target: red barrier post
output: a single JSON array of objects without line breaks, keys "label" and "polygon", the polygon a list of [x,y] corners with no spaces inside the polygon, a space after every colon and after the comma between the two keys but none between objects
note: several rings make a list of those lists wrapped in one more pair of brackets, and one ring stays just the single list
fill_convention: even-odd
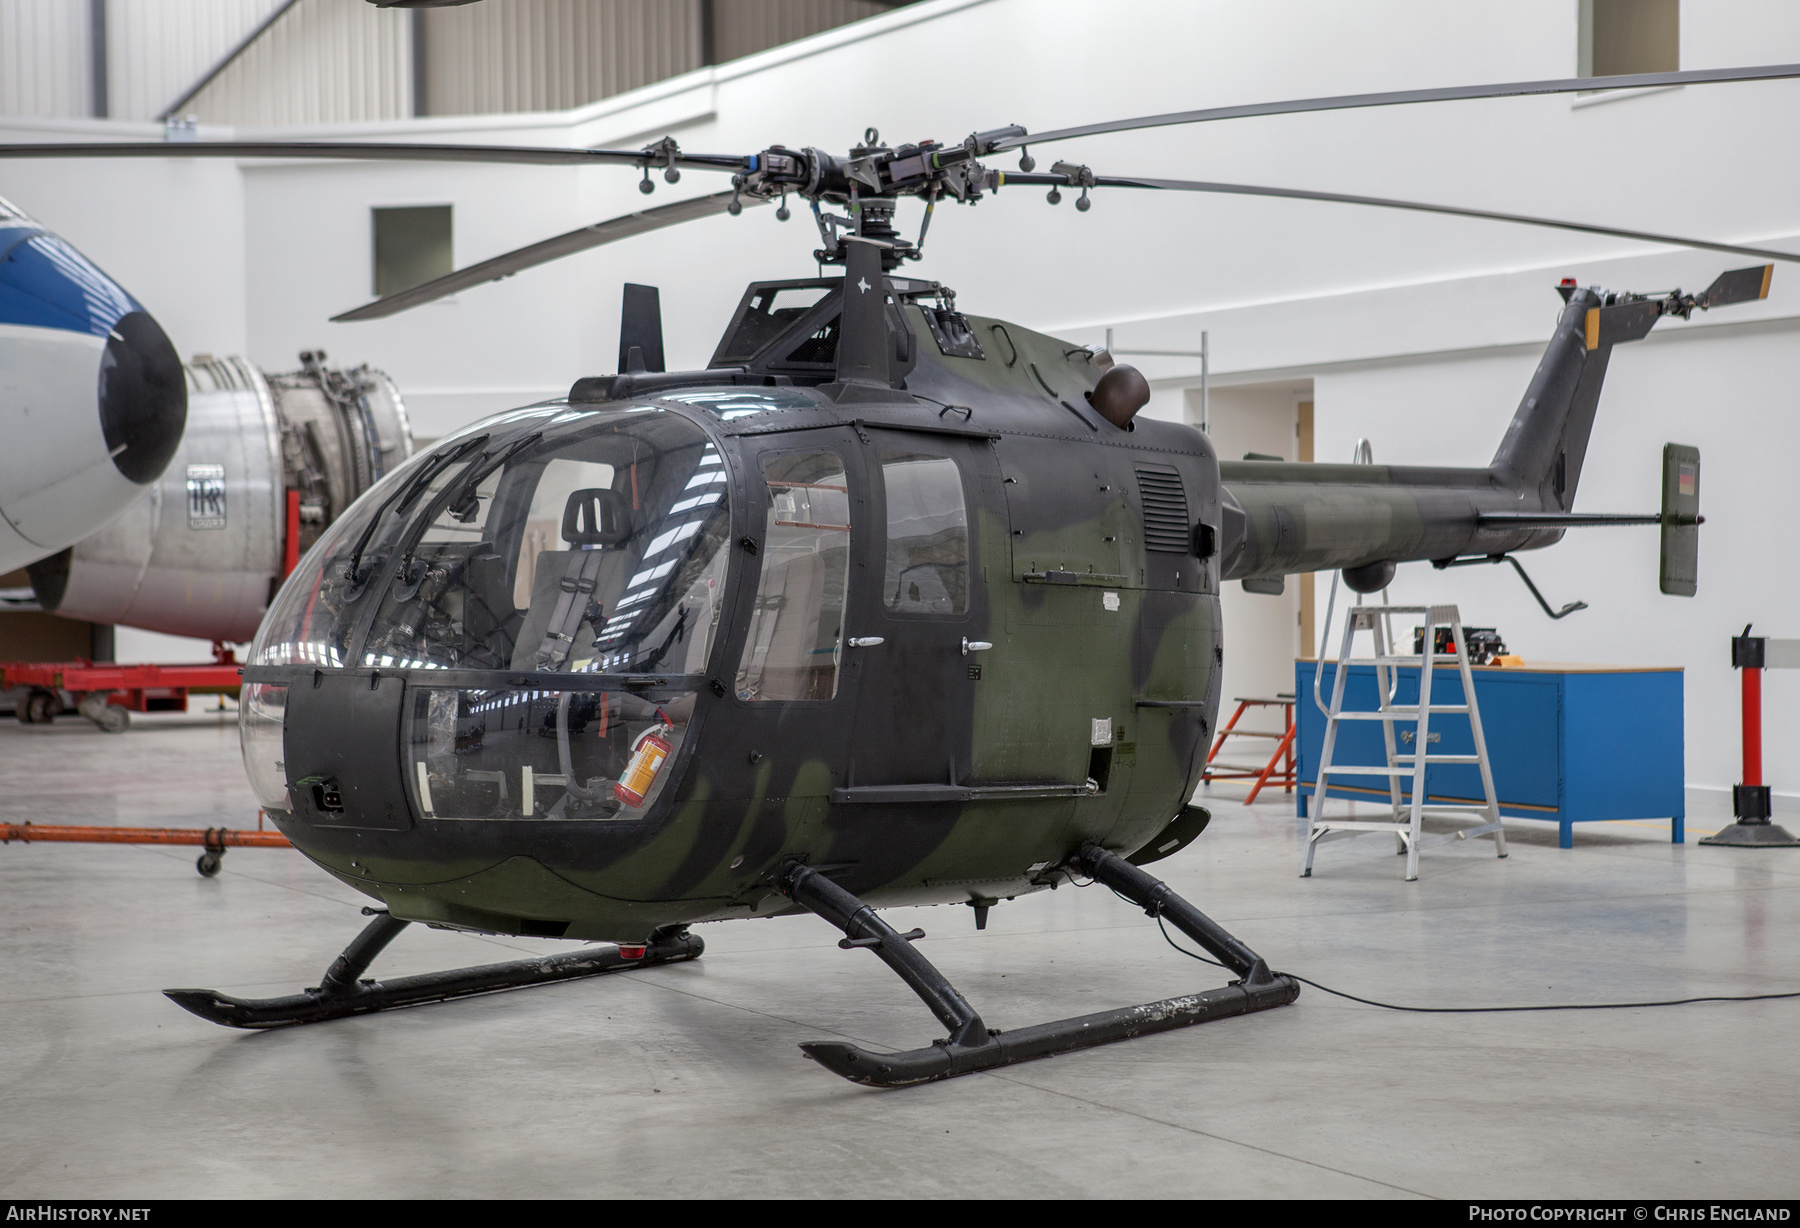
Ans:
[{"label": "red barrier post", "polygon": [[1747,666],[1740,669],[1741,683],[1742,743],[1743,783],[1748,786],[1758,786],[1762,784],[1761,678],[1763,670],[1759,667]]},{"label": "red barrier post", "polygon": [[1800,843],[1788,831],[1772,822],[1772,788],[1763,782],[1761,705],[1762,675],[1766,665],[1767,638],[1751,636],[1748,624],[1742,635],[1732,638],[1731,664],[1741,674],[1741,744],[1743,780],[1732,789],[1734,823],[1700,840],[1701,845],[1751,847],[1797,847]]},{"label": "red barrier post", "polygon": [[300,515],[300,491],[291,489],[286,492],[286,510],[285,535],[281,576],[284,580],[290,575],[297,565],[299,557]]}]

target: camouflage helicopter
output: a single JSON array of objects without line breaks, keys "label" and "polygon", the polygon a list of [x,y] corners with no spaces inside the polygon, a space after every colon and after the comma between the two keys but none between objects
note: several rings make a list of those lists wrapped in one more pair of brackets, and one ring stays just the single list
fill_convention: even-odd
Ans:
[{"label": "camouflage helicopter", "polygon": [[[245,1029],[298,1024],[699,957],[698,922],[814,912],[885,962],[920,996],[950,1034],[913,1052],[874,1053],[840,1041],[805,1043],[805,1054],[852,1081],[886,1087],[938,1079],[1293,1002],[1300,988],[1143,868],[1194,841],[1210,817],[1192,798],[1219,706],[1220,584],[1336,568],[1354,591],[1379,591],[1402,561],[1501,562],[1586,524],[1660,523],[1665,593],[1694,593],[1699,459],[1690,448],[1667,452],[1663,510],[1638,517],[1572,511],[1609,355],[1661,319],[1766,296],[1772,264],[1725,273],[1701,294],[1619,295],[1565,282],[1561,318],[1491,465],[1465,469],[1221,461],[1201,431],[1135,416],[1150,394],[1144,376],[1103,352],[959,309],[950,287],[899,273],[920,249],[892,226],[898,198],[973,200],[1019,184],[1088,194],[1106,188],[1245,193],[1444,212],[1790,260],[1796,255],[1540,218],[1291,189],[1102,176],[1066,162],[1037,174],[1026,147],[1082,135],[1252,115],[1496,96],[1799,76],[1800,65],[1318,99],[1161,116],[1033,135],[1018,127],[978,133],[959,145],[862,143],[845,156],[776,146],[748,156],[689,154],[667,139],[641,150],[305,143],[7,146],[0,156],[298,156],[631,165],[675,183],[684,167],[730,173],[731,190],[614,219],[493,259],[337,317],[370,319],[576,251],[701,216],[801,197],[822,237],[814,258],[843,275],[752,283],[703,371],[666,371],[657,291],[627,285],[617,373],[579,380],[566,398],[494,416],[443,439],[386,477],[334,524],[282,587],[244,669],[241,727],[247,773],[269,816],[303,854],[380,905],[314,989],[256,1001],[196,988],[166,991],[185,1009]],[[1096,880],[1187,934],[1237,977],[1227,987],[1010,1031],[995,1031],[878,907],[963,903],[981,928],[994,904],[1080,877]],[[411,925],[596,942],[571,954],[387,980],[362,977],[393,936]],[[980,159],[1019,149],[1020,172],[988,170]]]}]

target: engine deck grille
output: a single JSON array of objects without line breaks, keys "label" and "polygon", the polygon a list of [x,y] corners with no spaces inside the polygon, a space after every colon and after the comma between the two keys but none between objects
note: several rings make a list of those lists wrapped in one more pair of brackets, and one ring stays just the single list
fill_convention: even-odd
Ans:
[{"label": "engine deck grille", "polygon": [[1191,529],[1184,485],[1178,471],[1171,467],[1139,464],[1136,469],[1143,516],[1145,547],[1152,552],[1187,554],[1191,548]]}]

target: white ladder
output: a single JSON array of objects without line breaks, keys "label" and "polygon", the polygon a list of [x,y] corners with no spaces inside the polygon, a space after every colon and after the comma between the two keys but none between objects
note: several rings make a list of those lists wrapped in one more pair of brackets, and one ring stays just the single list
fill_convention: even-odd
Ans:
[{"label": "white ladder", "polygon": [[[1392,832],[1407,859],[1405,880],[1417,880],[1423,815],[1480,816],[1486,821],[1422,842],[1428,844],[1492,834],[1498,858],[1508,854],[1457,605],[1415,606],[1373,605],[1348,609],[1327,717],[1327,725],[1314,787],[1312,819],[1301,876],[1310,878],[1316,846],[1327,839],[1374,831]],[[1388,819],[1327,818],[1328,777],[1385,777],[1392,811]],[[1427,803],[1425,784],[1428,764],[1479,764],[1485,800],[1477,803]],[[1339,728],[1342,721],[1381,721],[1387,766],[1333,765]],[[1428,752],[1432,714],[1467,714],[1475,748],[1473,755]],[[1374,665],[1378,707],[1372,711],[1344,711],[1344,700],[1350,667]],[[1411,654],[1395,653],[1387,623],[1392,614],[1417,614],[1426,616],[1422,651]],[[1459,667],[1464,703],[1433,703],[1436,664],[1451,662]],[[1395,704],[1400,667],[1419,668],[1419,702],[1415,705]],[[1413,752],[1397,752],[1395,723],[1413,723]],[[1355,633],[1367,630],[1375,643],[1373,657],[1352,657]],[[1435,652],[1436,630],[1448,626],[1455,646],[1452,653]],[[1402,778],[1411,777],[1411,801],[1403,797]],[[1315,703],[1318,699],[1320,678],[1315,674]]]}]

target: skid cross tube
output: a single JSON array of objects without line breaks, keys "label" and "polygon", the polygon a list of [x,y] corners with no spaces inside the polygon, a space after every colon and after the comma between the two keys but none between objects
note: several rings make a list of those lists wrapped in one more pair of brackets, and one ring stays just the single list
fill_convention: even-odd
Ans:
[{"label": "skid cross tube", "polygon": [[296,994],[264,999],[243,999],[206,989],[168,989],[164,995],[196,1015],[222,1025],[254,1030],[303,1024],[511,989],[696,958],[703,952],[703,942],[680,926],[656,931],[643,946],[605,944],[566,954],[437,972],[382,981],[360,979],[373,960],[410,922],[379,912],[337,958],[317,986]]},{"label": "skid cross tube", "polygon": [[896,1087],[942,1079],[1282,1005],[1296,1000],[1300,985],[1289,977],[1272,973],[1260,957],[1153,876],[1091,843],[1074,857],[1070,866],[1111,888],[1152,915],[1164,917],[1242,978],[1220,989],[1002,1032],[989,1028],[940,972],[911,945],[911,935],[899,935],[858,898],[805,865],[790,865],[777,880],[782,893],[844,931],[850,944],[869,947],[905,980],[951,1031],[951,1036],[922,1049],[883,1055],[844,1042],[810,1042],[800,1045],[808,1057],[847,1079],[869,1086]]}]

